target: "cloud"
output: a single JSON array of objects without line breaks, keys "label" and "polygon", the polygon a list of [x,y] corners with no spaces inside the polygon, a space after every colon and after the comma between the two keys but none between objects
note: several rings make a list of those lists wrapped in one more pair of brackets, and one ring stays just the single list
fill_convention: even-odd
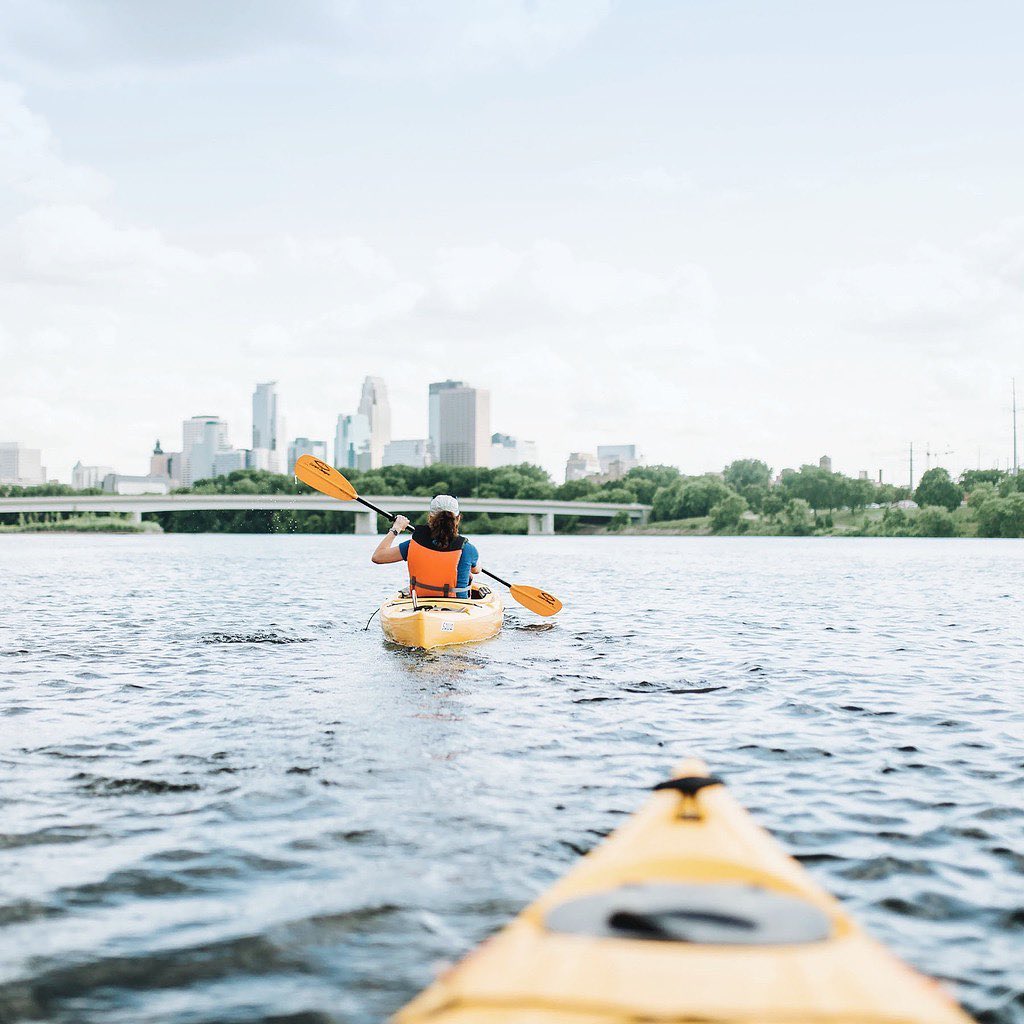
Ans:
[{"label": "cloud", "polygon": [[153,288],[167,285],[174,276],[184,274],[245,273],[251,269],[251,261],[241,254],[225,253],[208,256],[168,242],[155,229],[115,225],[90,207],[82,205],[38,206],[21,215],[14,222],[6,252],[6,260],[12,277],[62,284],[130,284]]},{"label": "cloud", "polygon": [[902,259],[833,271],[823,277],[818,294],[834,304],[839,316],[855,331],[903,339],[910,345],[922,339],[926,344],[963,346],[965,338],[978,338],[979,332],[996,337],[1018,336],[1024,323],[1024,219],[1015,219],[977,237],[958,250],[920,243]]},{"label": "cloud", "polygon": [[0,43],[24,69],[58,76],[77,75],[157,74],[169,69],[228,62],[307,56],[330,63],[342,72],[373,75],[473,71],[508,63],[529,65],[542,62],[579,43],[610,14],[611,0],[450,0],[443,4],[412,4],[398,0],[295,0],[287,5],[271,0],[209,4],[206,0],[179,0],[172,4],[97,2],[83,5],[72,0],[38,0],[8,12]]},{"label": "cloud", "polygon": [[34,113],[25,105],[21,90],[11,84],[0,82],[0,188],[8,188],[31,200],[47,202],[87,202],[99,199],[109,191],[109,184],[103,175],[90,168],[68,162],[62,158],[58,145],[46,121]]}]

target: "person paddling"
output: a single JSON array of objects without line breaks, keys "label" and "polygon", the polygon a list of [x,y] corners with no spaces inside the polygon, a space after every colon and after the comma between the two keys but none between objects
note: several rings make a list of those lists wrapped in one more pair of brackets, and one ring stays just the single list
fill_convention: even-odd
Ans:
[{"label": "person paddling", "polygon": [[475,546],[459,533],[461,518],[457,499],[449,495],[436,495],[429,505],[428,524],[415,527],[411,538],[394,546],[395,541],[409,524],[409,518],[397,514],[391,528],[378,545],[371,557],[373,564],[387,564],[403,560],[407,562],[410,580],[410,591],[420,598],[469,598],[471,575],[479,572],[479,554]]}]

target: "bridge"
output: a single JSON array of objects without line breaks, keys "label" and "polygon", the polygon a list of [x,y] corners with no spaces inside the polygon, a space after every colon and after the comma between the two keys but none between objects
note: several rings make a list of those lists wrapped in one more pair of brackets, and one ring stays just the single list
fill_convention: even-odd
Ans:
[{"label": "bridge", "polygon": [[[348,512],[356,514],[355,533],[365,535],[378,533],[376,514],[355,503],[345,503],[317,494],[276,495],[210,494],[108,495],[0,498],[0,513],[126,513],[141,522],[142,513],[196,511],[237,511],[254,510]],[[528,532],[532,535],[553,534],[555,515],[610,519],[624,511],[633,523],[646,523],[652,506],[638,503],[618,504],[602,502],[473,498],[460,498],[460,507],[463,512],[498,514],[525,514],[528,518]],[[393,512],[420,513],[428,510],[431,497],[413,496],[364,496],[366,500]]]}]

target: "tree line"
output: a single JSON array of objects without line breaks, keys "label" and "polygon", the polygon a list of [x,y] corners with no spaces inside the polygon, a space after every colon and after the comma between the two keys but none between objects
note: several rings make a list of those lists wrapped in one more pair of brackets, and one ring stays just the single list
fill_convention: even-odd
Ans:
[{"label": "tree line", "polygon": [[[778,475],[762,460],[747,458],[733,461],[720,472],[686,476],[673,466],[637,466],[617,481],[603,481],[595,477],[556,485],[541,467],[526,464],[495,469],[438,464],[427,467],[392,466],[368,471],[345,471],[358,491],[365,494],[430,496],[445,492],[461,497],[651,504],[654,525],[706,519],[706,533],[807,535],[837,531],[836,517],[846,519],[841,531],[848,535],[1024,537],[1024,478],[995,470],[967,470],[955,482],[944,468],[928,469],[915,489],[849,477],[810,464]],[[354,515],[341,507],[336,511],[178,511],[148,514],[168,532],[266,532],[349,533],[354,529]],[[309,493],[309,488],[291,476],[254,470],[240,470],[218,478],[200,481],[176,493],[268,495]],[[465,514],[465,533],[526,533],[526,516]],[[61,484],[25,488],[0,486],[0,496],[99,494],[96,490],[81,492]],[[577,515],[556,516],[556,529],[563,533],[600,525]],[[611,529],[626,529],[630,519],[624,511],[612,521]],[[911,497],[919,509],[899,507]]]}]

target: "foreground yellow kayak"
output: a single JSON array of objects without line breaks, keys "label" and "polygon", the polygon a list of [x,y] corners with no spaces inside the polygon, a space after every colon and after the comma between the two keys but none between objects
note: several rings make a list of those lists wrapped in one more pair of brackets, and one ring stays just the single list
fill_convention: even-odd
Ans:
[{"label": "foreground yellow kayak", "polygon": [[400,593],[384,602],[380,609],[380,619],[383,632],[388,639],[407,647],[427,649],[482,640],[492,637],[502,629],[504,606],[498,594],[486,587],[481,587],[476,592],[482,596],[471,599],[420,598],[415,608],[411,598],[405,597]]},{"label": "foreground yellow kayak", "polygon": [[739,806],[700,761],[689,761],[634,817],[507,926],[400,1011],[394,1024],[684,1024],[963,1024],[971,1019],[932,981],[912,970],[861,930],[839,905]]}]

